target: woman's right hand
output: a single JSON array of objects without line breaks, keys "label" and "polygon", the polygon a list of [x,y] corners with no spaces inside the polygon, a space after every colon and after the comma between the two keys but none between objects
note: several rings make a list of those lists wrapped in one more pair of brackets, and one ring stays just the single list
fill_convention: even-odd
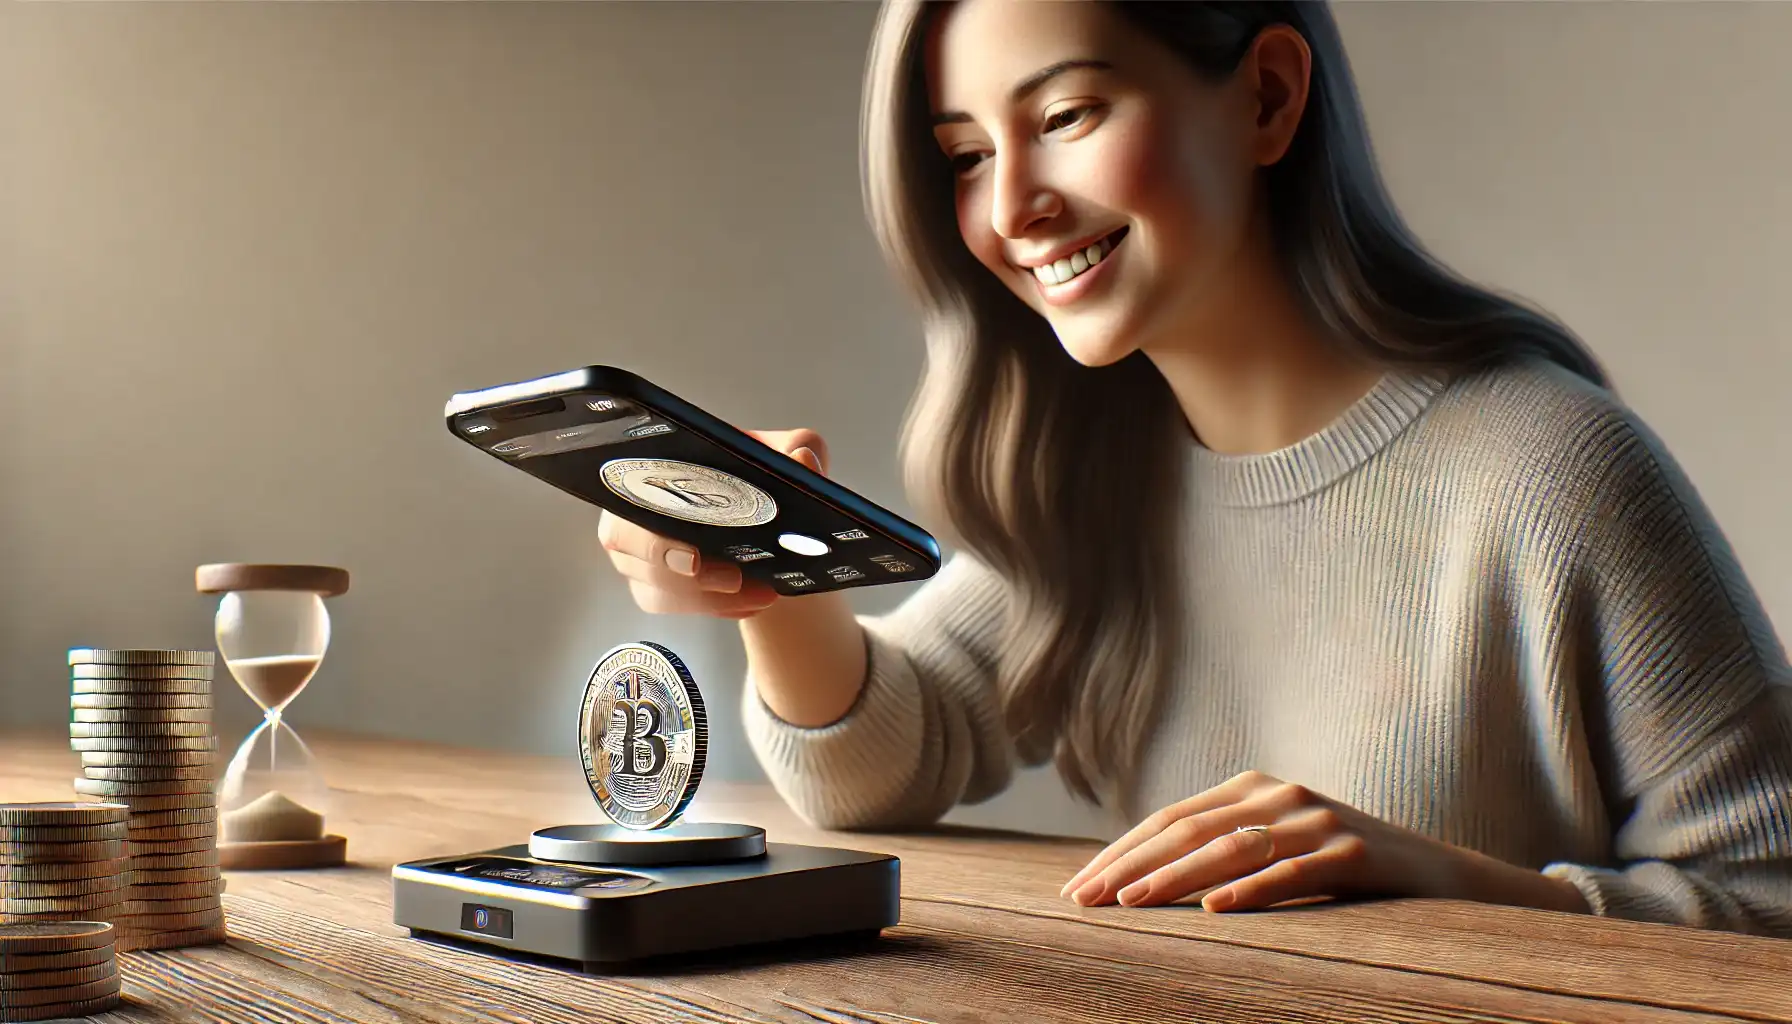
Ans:
[{"label": "woman's right hand", "polygon": [[[618,572],[627,579],[634,599],[641,610],[654,614],[698,614],[739,620],[755,616],[779,600],[779,595],[766,583],[745,579],[737,564],[730,562],[707,563],[690,544],[657,534],[604,510],[599,517],[598,536]],[[816,431],[803,429],[780,431],[747,431],[751,436],[805,464],[809,469],[825,474],[826,446]]]}]

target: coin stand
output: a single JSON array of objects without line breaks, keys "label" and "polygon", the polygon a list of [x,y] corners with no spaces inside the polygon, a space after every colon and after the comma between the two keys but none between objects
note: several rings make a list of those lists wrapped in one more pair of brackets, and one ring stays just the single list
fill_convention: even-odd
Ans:
[{"label": "coin stand", "polygon": [[635,866],[689,863],[714,863],[764,855],[766,848],[764,829],[747,824],[682,822],[650,830],[632,829],[612,824],[566,825],[540,829],[532,833],[528,845],[531,856],[544,860],[598,865]]},{"label": "coin stand", "polygon": [[899,860],[886,854],[768,842],[763,829],[749,824],[679,821],[701,781],[707,745],[707,721],[698,687],[676,655],[655,643],[622,644],[604,655],[588,681],[580,717],[580,747],[588,784],[608,822],[552,826],[535,830],[527,842],[466,855],[405,862],[394,866],[394,921],[419,939],[496,954],[520,953],[573,962],[590,971],[621,962],[792,939],[876,933],[899,922]]},{"label": "coin stand", "polygon": [[218,851],[224,869],[277,869],[334,866],[346,861],[346,838],[328,833],[325,824],[330,806],[329,789],[309,747],[285,719],[285,713],[315,675],[328,648],[332,624],[323,599],[347,592],[350,577],[346,570],[329,566],[224,563],[199,566],[195,584],[201,593],[222,594],[214,620],[219,655],[244,693],[262,710],[263,720],[238,747],[220,783]]}]

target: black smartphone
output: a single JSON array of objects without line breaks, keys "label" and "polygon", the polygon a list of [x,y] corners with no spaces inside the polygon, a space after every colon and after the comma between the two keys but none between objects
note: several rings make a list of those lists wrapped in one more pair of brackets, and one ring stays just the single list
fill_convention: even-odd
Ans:
[{"label": "black smartphone", "polygon": [[940,567],[939,545],[928,532],[637,375],[616,367],[596,365],[451,396],[444,410],[449,431],[461,440],[570,494],[653,532],[692,544],[708,563],[724,560],[738,564],[746,577],[764,581],[780,594],[792,596],[930,578]]}]

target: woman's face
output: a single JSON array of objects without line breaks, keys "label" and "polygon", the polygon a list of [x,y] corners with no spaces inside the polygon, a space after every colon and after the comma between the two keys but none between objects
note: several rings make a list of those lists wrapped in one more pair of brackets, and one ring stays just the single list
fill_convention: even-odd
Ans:
[{"label": "woman's face", "polygon": [[1251,233],[1255,170],[1267,152],[1254,51],[1228,83],[1203,82],[1174,52],[1141,35],[1102,3],[1029,0],[959,0],[934,25],[928,46],[927,77],[937,143],[955,165],[958,227],[977,259],[1050,323],[1069,354],[1087,366],[1108,365],[1139,349],[1182,344],[1229,289],[1228,276]]}]

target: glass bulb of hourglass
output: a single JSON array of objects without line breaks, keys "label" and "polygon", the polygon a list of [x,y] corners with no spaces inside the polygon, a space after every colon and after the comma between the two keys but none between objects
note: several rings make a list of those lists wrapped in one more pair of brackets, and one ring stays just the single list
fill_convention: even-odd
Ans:
[{"label": "glass bulb of hourglass", "polygon": [[308,591],[232,591],[221,598],[215,621],[219,654],[240,688],[263,712],[263,721],[242,743],[226,770],[219,794],[226,842],[319,839],[329,801],[328,788],[310,749],[285,719],[286,711],[318,671],[330,640],[330,622],[322,597]]}]

